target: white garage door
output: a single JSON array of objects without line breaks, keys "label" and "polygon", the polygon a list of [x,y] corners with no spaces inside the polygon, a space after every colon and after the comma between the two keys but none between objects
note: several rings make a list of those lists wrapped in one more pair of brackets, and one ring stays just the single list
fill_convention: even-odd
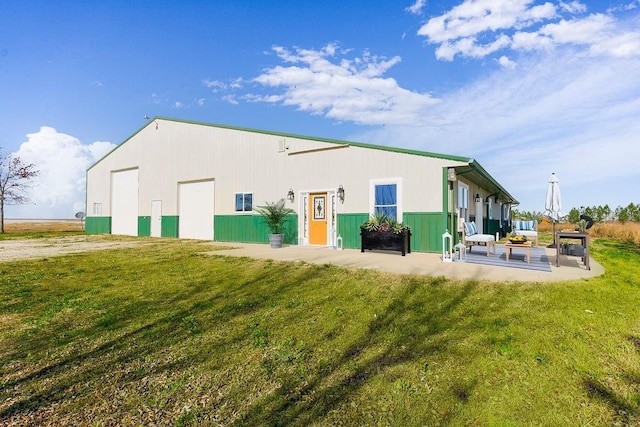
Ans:
[{"label": "white garage door", "polygon": [[112,173],[112,177],[111,186],[112,190],[111,205],[112,234],[138,236],[138,169],[131,170],[121,171]]},{"label": "white garage door", "polygon": [[209,181],[204,181],[179,184],[179,238],[185,238],[208,240],[213,240],[214,226],[214,180]]}]

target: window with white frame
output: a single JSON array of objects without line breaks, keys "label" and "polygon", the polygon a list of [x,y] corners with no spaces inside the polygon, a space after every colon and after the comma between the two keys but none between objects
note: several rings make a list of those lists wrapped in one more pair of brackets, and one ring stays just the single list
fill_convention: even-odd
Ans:
[{"label": "window with white frame", "polygon": [[399,222],[402,222],[403,218],[403,213],[401,204],[402,196],[402,181],[399,179],[391,179],[389,180],[372,180],[370,188],[370,199],[372,203],[370,214],[376,215],[383,213],[395,219]]},{"label": "window with white frame", "polygon": [[100,202],[94,202],[93,205],[93,212],[92,210],[93,215],[98,215],[96,216],[102,215],[102,203]]},{"label": "window with white frame", "polygon": [[235,193],[235,209],[234,207],[235,212],[251,212],[253,209],[253,193],[249,192],[244,192],[242,193]]},{"label": "window with white frame", "polygon": [[459,218],[465,221],[469,221],[469,186],[459,181],[458,186],[458,212]]}]

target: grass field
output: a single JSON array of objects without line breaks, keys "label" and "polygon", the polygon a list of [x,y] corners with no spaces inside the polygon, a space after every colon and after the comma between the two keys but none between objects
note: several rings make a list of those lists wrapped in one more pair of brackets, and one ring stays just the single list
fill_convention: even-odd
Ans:
[{"label": "grass field", "polygon": [[[616,222],[595,223],[589,231],[591,238],[599,238],[612,239],[620,241],[634,243],[640,246],[640,223],[634,222],[626,222],[624,223]],[[552,235],[553,226],[549,221],[544,221],[539,225],[538,230],[544,234],[547,239],[552,240]],[[556,229],[575,229],[575,224],[556,224]]]},{"label": "grass field", "polygon": [[607,269],[604,277],[561,283],[496,283],[401,275],[334,267],[204,255],[211,246],[185,241],[144,239],[148,246],[0,264],[0,425],[548,425],[631,425],[640,421],[640,248],[632,243],[594,239],[591,254]]}]

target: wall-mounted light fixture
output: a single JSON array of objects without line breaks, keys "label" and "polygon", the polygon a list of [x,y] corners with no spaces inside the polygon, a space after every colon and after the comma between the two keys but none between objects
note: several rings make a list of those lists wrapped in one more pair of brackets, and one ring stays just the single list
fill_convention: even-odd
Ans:
[{"label": "wall-mounted light fixture", "polygon": [[293,189],[290,188],[287,194],[287,199],[292,203],[294,202],[295,196]]},{"label": "wall-mounted light fixture", "polygon": [[342,185],[339,185],[338,189],[337,190],[337,195],[342,204],[343,202],[344,204],[345,192],[345,191]]},{"label": "wall-mounted light fixture", "polygon": [[480,203],[482,200],[482,199],[479,194],[476,194],[475,197],[475,201],[476,203]]},{"label": "wall-mounted light fixture", "polygon": [[448,181],[456,181],[456,172],[454,168],[448,168],[447,175]]}]

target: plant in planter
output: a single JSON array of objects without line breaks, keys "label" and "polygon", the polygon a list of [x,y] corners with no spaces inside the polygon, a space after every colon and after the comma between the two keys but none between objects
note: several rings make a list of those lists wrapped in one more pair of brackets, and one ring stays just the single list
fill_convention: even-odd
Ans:
[{"label": "plant in planter", "polygon": [[277,202],[266,202],[264,206],[259,206],[254,209],[257,213],[261,215],[271,232],[269,235],[269,243],[272,248],[280,248],[284,237],[283,230],[286,219],[288,215],[295,213],[294,209],[286,208],[284,198]]},{"label": "plant in planter", "polygon": [[366,249],[393,250],[401,251],[403,255],[411,252],[410,245],[410,231],[409,227],[403,225],[393,218],[383,213],[380,213],[370,217],[365,223],[360,226],[361,234],[361,253]]}]

